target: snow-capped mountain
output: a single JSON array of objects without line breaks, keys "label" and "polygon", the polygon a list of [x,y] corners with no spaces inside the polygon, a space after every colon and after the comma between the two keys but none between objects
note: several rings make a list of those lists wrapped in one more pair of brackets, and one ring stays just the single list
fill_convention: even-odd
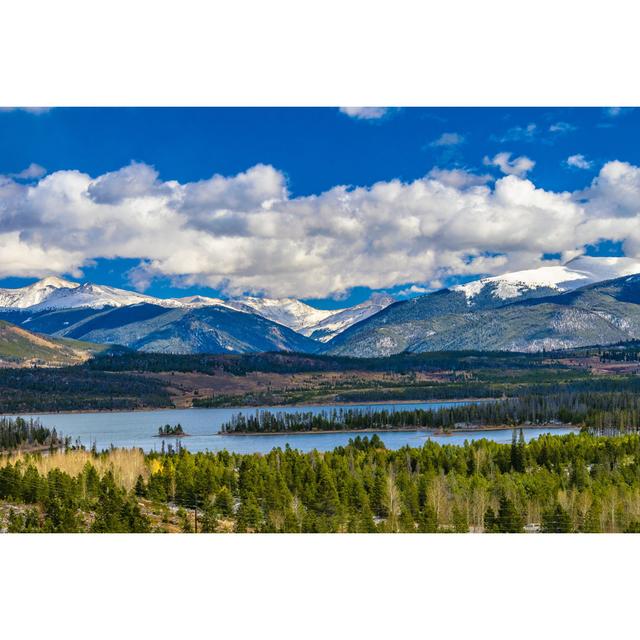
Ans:
[{"label": "snow-capped mountain", "polygon": [[100,308],[107,306],[118,307],[144,303],[170,307],[178,307],[183,305],[177,301],[170,299],[161,299],[117,288],[89,283],[81,284],[54,277],[48,277],[22,288],[12,289],[0,289],[0,308],[27,309],[31,311],[39,311],[47,309]]},{"label": "snow-capped mountain", "polygon": [[341,309],[332,313],[323,320],[313,326],[312,331],[300,332],[322,342],[327,342],[335,336],[351,326],[379,312],[394,302],[394,298],[385,294],[374,294],[367,301],[346,309]]},{"label": "snow-capped mountain", "polygon": [[209,306],[227,306],[224,300],[221,299],[198,295],[193,295],[174,299],[174,301],[188,307],[197,308]]},{"label": "snow-capped mountain", "polygon": [[469,304],[477,296],[489,290],[491,295],[502,300],[517,298],[530,291],[540,289],[549,289],[559,292],[566,292],[590,284],[640,272],[640,261],[622,257],[598,257],[580,256],[562,265],[552,266],[520,271],[482,279],[465,284],[452,287],[452,290],[463,292]]},{"label": "snow-capped mountain", "polygon": [[241,297],[225,301],[225,305],[237,310],[256,314],[292,329],[304,335],[310,335],[316,325],[334,313],[334,311],[317,309],[298,300],[289,298],[274,299],[251,297]]},{"label": "snow-capped mountain", "polygon": [[0,307],[9,308],[29,308],[39,304],[56,294],[60,290],[71,290],[81,286],[77,283],[68,281],[55,277],[47,277],[39,281],[25,287],[13,289],[6,288],[0,289]]},{"label": "snow-capped mountain", "polygon": [[38,304],[30,307],[30,310],[55,309],[87,308],[118,307],[129,306],[144,303],[170,307],[178,307],[183,305],[172,299],[161,299],[125,290],[107,286],[86,283],[70,288],[59,288],[45,299]]},{"label": "snow-capped mountain", "polygon": [[334,310],[320,310],[298,300],[289,298],[276,299],[245,297],[224,301],[224,305],[237,310],[254,313],[288,327],[301,334],[322,342],[326,342],[348,327],[376,313],[396,300],[387,294],[374,294],[367,301],[351,307]]},{"label": "snow-capped mountain", "polygon": [[603,344],[640,337],[640,274],[640,262],[625,258],[580,257],[563,265],[510,273],[434,292],[394,304],[369,318],[344,330],[326,345],[323,351],[333,354],[367,357],[386,356],[406,351],[477,350],[536,350],[593,344]]},{"label": "snow-capped mountain", "polygon": [[316,339],[326,341],[347,327],[375,313],[394,300],[390,297],[377,295],[365,302],[350,308],[334,310],[322,310],[292,298],[271,299],[246,296],[226,300],[219,298],[197,295],[178,298],[159,298],[109,286],[89,283],[82,284],[53,277],[47,277],[31,285],[15,289],[0,289],[0,308],[7,310],[23,310],[35,313],[57,310],[117,308],[145,304],[169,308],[194,309],[209,307],[222,307],[261,317],[284,326],[305,336],[312,336]]}]

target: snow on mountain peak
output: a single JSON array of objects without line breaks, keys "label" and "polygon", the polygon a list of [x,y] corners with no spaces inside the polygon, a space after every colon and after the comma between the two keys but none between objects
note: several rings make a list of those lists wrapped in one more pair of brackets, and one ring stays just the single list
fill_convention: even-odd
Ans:
[{"label": "snow on mountain peak", "polygon": [[[107,306],[113,306],[118,307],[144,303],[157,304],[159,299],[149,296],[107,286],[88,283],[78,285],[74,282],[76,286],[57,289],[39,303],[30,307],[34,310],[73,308],[83,307],[88,308],[99,308]],[[173,302],[171,306],[178,306]]]},{"label": "snow on mountain peak", "polygon": [[580,256],[562,265],[548,266],[489,277],[452,287],[452,290],[464,293],[469,303],[476,296],[480,294],[487,285],[493,285],[492,296],[505,300],[518,297],[527,291],[543,288],[553,289],[559,292],[569,291],[592,283],[624,276],[640,272],[640,261],[624,257],[600,257]]},{"label": "snow on mountain peak", "polygon": [[296,299],[288,298],[272,299],[247,296],[226,301],[226,305],[237,310],[254,313],[290,328],[305,335],[304,330],[319,323],[334,312],[330,310],[321,310],[306,304]]},{"label": "snow on mountain peak", "polygon": [[29,286],[15,289],[0,289],[0,307],[37,311],[80,308],[120,307],[141,304],[150,304],[172,308],[194,308],[219,306],[246,313],[258,315],[307,336],[319,330],[319,339],[326,341],[338,332],[380,310],[395,300],[384,294],[375,294],[365,302],[346,309],[328,310],[318,309],[299,300],[291,298],[276,299],[247,296],[227,300],[199,295],[163,299],[104,285],[71,282],[55,277],[47,277]]},{"label": "snow on mountain peak", "polygon": [[56,276],[48,276],[36,282],[28,287],[34,290],[38,290],[48,288],[58,289],[63,288],[75,288],[81,285],[77,283],[65,280]]},{"label": "snow on mountain peak", "polygon": [[225,301],[222,299],[199,295],[193,295],[190,296],[173,299],[177,302],[183,305],[196,308],[210,306],[227,306]]},{"label": "snow on mountain peak", "polygon": [[80,286],[76,283],[70,282],[54,276],[50,276],[42,279],[32,284],[21,288],[9,289],[0,289],[0,307],[19,308],[28,308],[38,304],[52,295],[57,291],[64,289],[70,289]]},{"label": "snow on mountain peak", "polygon": [[333,311],[325,318],[311,327],[306,328],[302,331],[303,335],[310,336],[322,342],[327,342],[335,336],[354,324],[363,320],[382,310],[394,302],[396,299],[387,294],[373,294],[369,299],[357,305],[348,308],[340,309]]}]

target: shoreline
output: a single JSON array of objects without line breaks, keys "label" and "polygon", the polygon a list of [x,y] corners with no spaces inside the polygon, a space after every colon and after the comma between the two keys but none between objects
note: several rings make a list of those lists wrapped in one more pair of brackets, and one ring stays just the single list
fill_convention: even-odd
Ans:
[{"label": "shoreline", "polygon": [[402,400],[392,401],[382,400],[363,402],[332,402],[303,403],[271,405],[242,405],[211,407],[167,407],[108,410],[100,409],[76,409],[64,411],[37,411],[0,413],[0,417],[21,416],[32,416],[82,414],[113,414],[136,413],[145,413],[167,411],[184,411],[193,410],[200,411],[226,409],[238,410],[273,409],[283,409],[299,407],[348,406],[390,405],[403,404],[450,404],[495,401],[500,401],[509,398],[465,398],[448,400],[435,399],[431,400]]},{"label": "shoreline", "polygon": [[489,431],[511,431],[521,429],[525,430],[536,429],[571,429],[580,430],[577,426],[569,424],[544,424],[540,425],[523,425],[515,427],[507,425],[491,425],[449,430],[431,429],[424,427],[403,427],[384,429],[377,428],[365,429],[350,429],[295,431],[257,432],[219,432],[215,435],[234,437],[255,436],[311,435],[351,433],[377,434],[414,432],[438,436],[449,436],[457,434],[473,433]]}]

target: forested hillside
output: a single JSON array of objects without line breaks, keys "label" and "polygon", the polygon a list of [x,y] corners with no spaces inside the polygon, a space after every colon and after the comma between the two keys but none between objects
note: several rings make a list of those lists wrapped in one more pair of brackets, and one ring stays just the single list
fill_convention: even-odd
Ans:
[{"label": "forested hillside", "polygon": [[191,454],[185,450],[169,455],[114,451],[102,454],[73,451],[51,457],[32,456],[0,459],[0,526],[12,531],[62,531],[335,532],[633,532],[640,531],[640,435],[605,437],[591,435],[545,436],[526,444],[515,433],[512,445],[480,440],[460,446],[439,445],[429,441],[422,447],[387,451],[378,438],[354,438],[348,446],[326,453],[274,449],[268,455],[241,455],[225,452]]}]

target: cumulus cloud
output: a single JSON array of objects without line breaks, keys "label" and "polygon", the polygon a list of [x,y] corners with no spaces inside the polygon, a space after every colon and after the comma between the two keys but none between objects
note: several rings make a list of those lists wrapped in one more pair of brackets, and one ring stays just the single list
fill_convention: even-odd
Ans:
[{"label": "cumulus cloud", "polygon": [[420,286],[416,285],[411,285],[410,287],[403,289],[396,294],[397,297],[410,297],[418,295],[423,295],[434,290]]},{"label": "cumulus cloud", "polygon": [[116,171],[107,173],[100,176],[89,185],[87,191],[88,196],[95,202],[101,204],[117,204],[129,198],[135,198],[152,197],[156,195],[160,195],[162,191],[169,192],[163,185],[158,182],[158,172],[153,168],[145,164],[133,162],[131,164]]},{"label": "cumulus cloud", "polygon": [[457,145],[462,144],[465,140],[463,136],[459,134],[454,132],[448,133],[442,133],[437,139],[430,143],[430,146],[434,147],[453,146]]},{"label": "cumulus cloud", "polygon": [[488,174],[477,174],[460,169],[443,169],[435,167],[426,175],[429,177],[445,185],[459,189],[464,189],[469,187],[482,185],[493,180],[492,176]]},{"label": "cumulus cloud", "polygon": [[383,118],[390,112],[390,108],[386,107],[340,107],[340,111],[351,118],[365,120],[375,120]]},{"label": "cumulus cloud", "polygon": [[511,152],[500,152],[492,158],[485,156],[482,163],[487,166],[497,166],[504,174],[524,177],[535,166],[535,162],[526,156],[520,156],[511,160]]},{"label": "cumulus cloud", "polygon": [[294,198],[288,193],[285,175],[270,165],[257,165],[235,175],[214,174],[206,180],[182,183],[161,178],[153,167],[138,162],[98,177],[72,170],[55,172],[31,183],[0,176],[0,276],[38,276],[67,273],[77,275],[97,258],[127,258],[139,261],[130,276],[141,289],[155,278],[170,278],[177,286],[202,285],[221,289],[232,295],[248,292],[307,298],[338,296],[356,286],[384,289],[411,285],[433,288],[450,276],[467,276],[530,268],[543,264],[545,254],[576,255],[600,239],[623,240],[626,254],[640,258],[640,168],[620,161],[607,163],[588,187],[576,193],[547,191],[522,176],[534,165],[528,158],[498,157],[488,161],[508,174],[491,184],[491,179],[468,171],[436,169],[411,182],[391,180],[354,188],[340,184],[322,193]]},{"label": "cumulus cloud", "polygon": [[566,163],[569,167],[578,168],[576,169],[586,170],[591,168],[593,163],[586,158],[583,154],[577,154],[567,157]]},{"label": "cumulus cloud", "polygon": [[40,165],[36,163],[31,163],[28,167],[18,173],[10,174],[11,177],[21,180],[28,180],[35,179],[39,178],[43,176],[47,173],[46,169]]}]

